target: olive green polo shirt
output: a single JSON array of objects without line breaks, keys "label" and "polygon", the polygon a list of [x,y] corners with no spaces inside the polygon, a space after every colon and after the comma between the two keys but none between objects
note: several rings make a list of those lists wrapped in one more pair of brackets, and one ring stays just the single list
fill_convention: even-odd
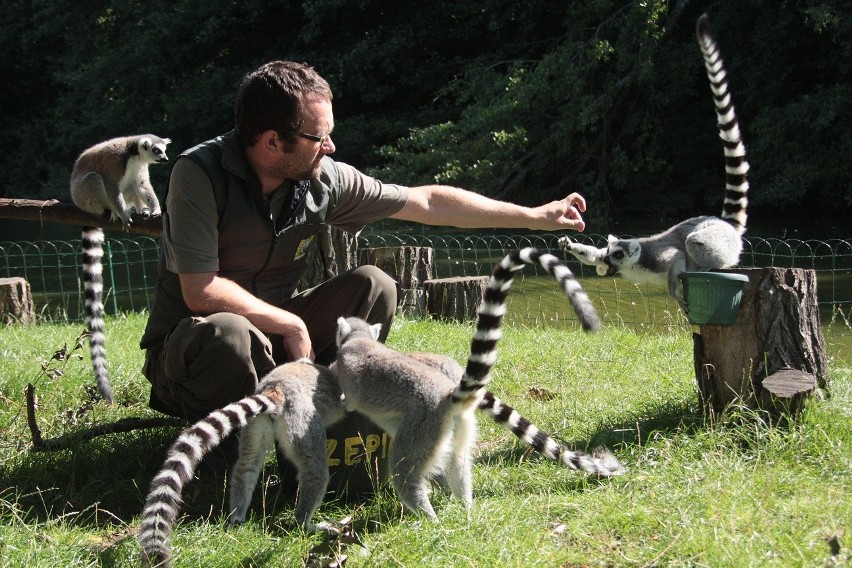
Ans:
[{"label": "olive green polo shirt", "polygon": [[408,187],[383,183],[345,164],[324,156],[319,177],[303,182],[287,182],[268,198],[264,198],[258,180],[247,164],[233,131],[188,150],[176,160],[172,170],[163,210],[164,226],[155,300],[141,344],[144,349],[158,344],[178,321],[193,314],[183,301],[177,274],[211,272],[232,280],[264,301],[280,306],[296,293],[296,286],[306,269],[306,254],[317,233],[332,225],[355,235],[370,222],[386,218],[400,210],[408,198]]}]

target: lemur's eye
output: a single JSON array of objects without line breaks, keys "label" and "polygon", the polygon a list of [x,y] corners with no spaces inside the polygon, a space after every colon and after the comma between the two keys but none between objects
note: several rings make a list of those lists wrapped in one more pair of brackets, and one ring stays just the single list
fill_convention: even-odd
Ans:
[{"label": "lemur's eye", "polygon": [[620,250],[619,251],[615,251],[612,255],[616,260],[622,260],[624,257],[624,252]]}]

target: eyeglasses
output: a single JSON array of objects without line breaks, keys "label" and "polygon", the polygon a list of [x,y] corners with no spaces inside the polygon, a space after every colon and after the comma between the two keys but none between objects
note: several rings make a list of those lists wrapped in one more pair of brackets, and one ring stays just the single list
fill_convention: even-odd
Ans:
[{"label": "eyeglasses", "polygon": [[305,133],[298,131],[293,133],[295,135],[314,142],[318,142],[323,145],[327,139],[328,140],[331,135],[331,131],[323,136],[319,136]]}]

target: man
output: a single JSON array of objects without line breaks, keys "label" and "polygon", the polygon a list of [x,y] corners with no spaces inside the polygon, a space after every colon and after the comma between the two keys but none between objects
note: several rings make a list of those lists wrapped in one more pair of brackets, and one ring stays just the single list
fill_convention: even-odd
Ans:
[{"label": "man", "polygon": [[152,384],[151,407],[169,414],[194,420],[253,391],[259,379],[276,365],[305,356],[327,365],[334,358],[336,319],[342,315],[355,315],[382,326],[386,335],[396,307],[396,284],[377,267],[362,266],[301,293],[295,287],[305,270],[304,255],[315,234],[329,224],[356,234],[370,221],[387,218],[458,227],[494,227],[545,230],[584,229],[585,200],[577,194],[532,209],[490,199],[461,189],[444,186],[407,187],[382,183],[328,157],[334,152],[332,94],[329,85],[308,65],[279,61],[263,65],[245,77],[235,105],[236,130],[188,150],[174,162],[165,203],[162,248],[155,301],[140,347],[147,350],[144,373]]}]

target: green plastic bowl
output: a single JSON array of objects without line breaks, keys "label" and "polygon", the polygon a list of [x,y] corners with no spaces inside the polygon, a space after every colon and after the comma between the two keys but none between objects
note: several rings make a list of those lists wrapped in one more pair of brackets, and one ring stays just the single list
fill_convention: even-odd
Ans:
[{"label": "green plastic bowl", "polygon": [[739,310],[744,285],[748,280],[748,276],[734,273],[706,272],[684,272],[679,275],[683,288],[683,296],[687,303],[686,315],[689,322],[694,325],[732,325]]}]

